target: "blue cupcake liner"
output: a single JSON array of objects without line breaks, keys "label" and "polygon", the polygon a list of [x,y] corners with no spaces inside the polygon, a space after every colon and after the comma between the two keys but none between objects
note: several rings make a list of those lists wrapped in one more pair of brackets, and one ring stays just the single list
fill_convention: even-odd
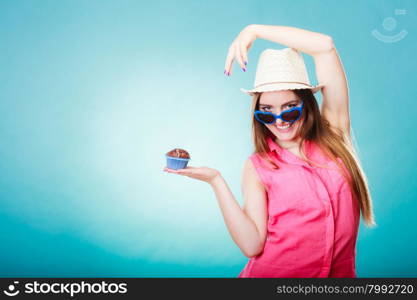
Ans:
[{"label": "blue cupcake liner", "polygon": [[179,158],[171,157],[166,155],[167,161],[167,166],[168,168],[176,170],[186,168],[187,164],[190,159],[183,158]]}]

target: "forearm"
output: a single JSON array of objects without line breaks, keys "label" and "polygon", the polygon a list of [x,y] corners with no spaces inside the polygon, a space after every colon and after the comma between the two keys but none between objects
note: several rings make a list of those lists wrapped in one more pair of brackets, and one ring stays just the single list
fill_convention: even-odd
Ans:
[{"label": "forearm", "polygon": [[261,242],[259,234],[255,224],[249,216],[247,216],[236,200],[223,177],[219,175],[210,183],[218,201],[224,219],[227,227],[234,241],[242,251],[246,257],[250,257],[255,256],[261,249]]},{"label": "forearm", "polygon": [[263,39],[282,44],[288,47],[293,48],[311,55],[331,50],[333,46],[332,38],[330,36],[320,33],[315,32],[293,27],[270,25],[253,24],[248,27],[253,31],[257,38]]}]

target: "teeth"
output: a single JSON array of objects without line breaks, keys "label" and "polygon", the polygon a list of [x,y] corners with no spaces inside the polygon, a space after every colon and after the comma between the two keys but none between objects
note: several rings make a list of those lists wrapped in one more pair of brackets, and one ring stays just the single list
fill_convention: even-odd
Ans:
[{"label": "teeth", "polygon": [[286,129],[290,127],[291,125],[292,124],[288,124],[284,126],[280,126],[278,125],[276,126],[280,129]]}]

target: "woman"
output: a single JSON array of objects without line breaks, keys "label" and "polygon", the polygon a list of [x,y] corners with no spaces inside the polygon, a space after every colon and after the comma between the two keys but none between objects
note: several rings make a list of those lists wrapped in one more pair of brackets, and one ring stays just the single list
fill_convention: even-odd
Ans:
[{"label": "woman", "polygon": [[[228,229],[233,239],[245,255],[251,259],[237,277],[356,277],[356,243],[361,212],[366,225],[370,227],[375,225],[372,209],[372,203],[366,179],[351,143],[348,90],[344,71],[331,37],[322,34],[296,28],[254,24],[244,28],[230,46],[226,61],[224,74],[231,76],[232,64],[235,60],[245,72],[248,61],[247,53],[256,38],[263,38],[290,47],[282,50],[266,49],[261,55],[256,72],[255,87],[251,90],[240,89],[252,97],[252,123],[255,151],[246,161],[242,175],[243,209],[239,205],[219,171],[211,168],[190,166],[179,170],[164,169],[165,171],[201,180],[210,184],[216,196]],[[310,86],[303,59],[299,52],[304,52],[314,57],[318,86]],[[321,109],[313,95],[320,89],[323,95]]]}]

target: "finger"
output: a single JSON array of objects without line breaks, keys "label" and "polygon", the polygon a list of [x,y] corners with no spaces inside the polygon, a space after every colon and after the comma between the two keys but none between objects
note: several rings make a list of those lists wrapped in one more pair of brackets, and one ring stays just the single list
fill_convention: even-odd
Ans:
[{"label": "finger", "polygon": [[232,74],[232,65],[234,58],[234,48],[232,45],[229,49],[226,60],[225,65],[225,74],[229,76]]},{"label": "finger", "polygon": [[164,171],[171,173],[178,173],[178,170],[168,168],[164,168]]},{"label": "finger", "polygon": [[194,173],[190,170],[184,169],[179,169],[177,172],[177,173],[183,175],[190,174]]},{"label": "finger", "polygon": [[245,71],[246,71],[245,67],[243,63],[242,57],[241,55],[240,46],[236,45],[236,58],[238,62],[239,63],[242,70]]},{"label": "finger", "polygon": [[245,69],[248,62],[247,52],[247,48],[242,44],[240,44],[240,51],[243,62],[245,66]]}]

